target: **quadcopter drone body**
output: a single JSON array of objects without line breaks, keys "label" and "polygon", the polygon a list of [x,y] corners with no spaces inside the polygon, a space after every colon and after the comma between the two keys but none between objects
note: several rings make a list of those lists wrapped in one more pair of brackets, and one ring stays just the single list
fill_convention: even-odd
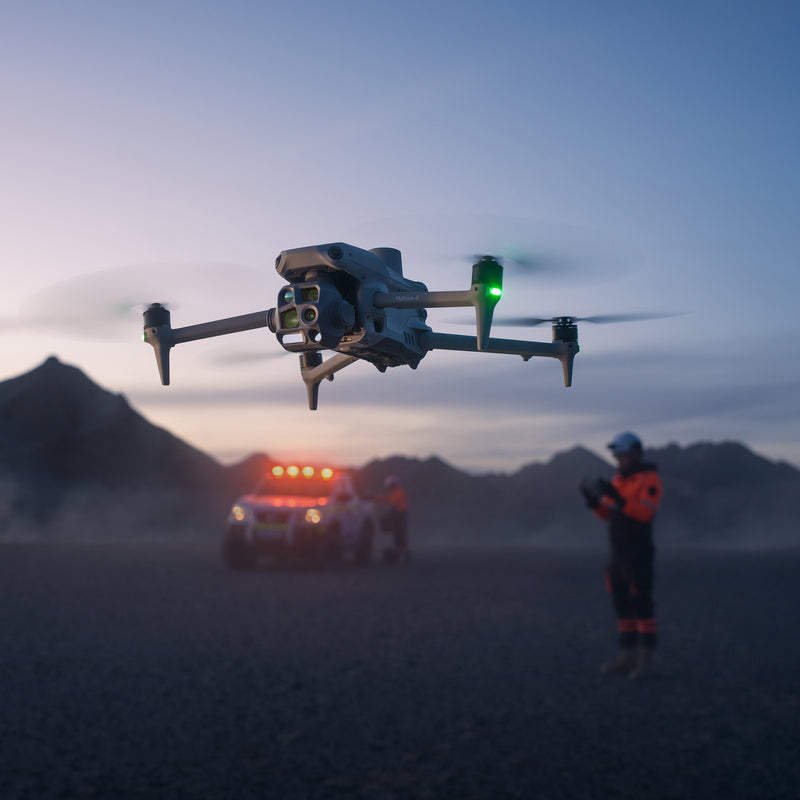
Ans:
[{"label": "quadcopter drone body", "polygon": [[[571,386],[573,358],[579,350],[574,317],[553,318],[553,341],[548,343],[489,338],[494,309],[501,296],[503,268],[496,257],[482,256],[474,262],[469,290],[429,292],[423,283],[404,278],[400,251],[392,248],[361,249],[342,242],[283,251],[276,260],[276,271],[289,283],[279,291],[276,308],[176,329],[171,327],[169,310],[159,303],[152,303],[144,313],[144,340],[154,347],[162,384],[169,385],[169,352],[175,344],[267,326],[285,350],[300,354],[301,376],[307,387],[309,409],[317,409],[319,383],[358,359],[370,362],[382,373],[388,367],[407,365],[414,370],[429,351],[436,349],[515,354],[527,361],[534,356],[554,357],[562,363],[565,386]],[[428,308],[461,307],[474,306],[476,315],[476,336],[436,333],[426,322]],[[323,361],[321,350],[334,350],[337,354]]]}]

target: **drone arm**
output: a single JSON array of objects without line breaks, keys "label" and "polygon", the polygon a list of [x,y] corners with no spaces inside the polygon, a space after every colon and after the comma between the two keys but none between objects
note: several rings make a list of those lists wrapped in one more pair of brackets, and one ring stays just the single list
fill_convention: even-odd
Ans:
[{"label": "drone arm", "polygon": [[474,304],[474,293],[471,289],[462,291],[414,292],[386,293],[378,292],[373,297],[373,304],[379,308],[396,308],[401,309],[445,307],[466,307]]},{"label": "drone arm", "polygon": [[359,358],[340,353],[335,355],[323,362],[321,354],[317,351],[308,351],[300,354],[301,375],[307,389],[309,410],[317,410],[319,385],[323,379],[333,380],[333,374],[357,360]]},{"label": "drone arm", "polygon": [[170,381],[169,362],[169,352],[174,345],[220,335],[267,327],[274,331],[274,310],[262,311],[185,327],[172,330],[169,310],[159,304],[152,304],[144,313],[144,325],[143,340],[153,346],[162,384],[168,386]]},{"label": "drone arm", "polygon": [[481,351],[487,350],[491,324],[494,308],[500,298],[500,286],[474,280],[471,289],[462,291],[416,292],[402,293],[376,293],[373,298],[373,302],[376,307],[405,309],[416,308],[442,308],[474,306],[476,311],[477,340],[477,349]]},{"label": "drone arm", "polygon": [[270,326],[270,311],[260,311],[252,313],[183,327],[171,331],[172,344],[177,344],[233,333]]},{"label": "drone arm", "polygon": [[579,349],[577,341],[529,342],[518,340],[489,338],[487,348],[479,348],[476,337],[454,334],[447,334],[425,331],[419,335],[420,345],[428,350],[441,349],[446,350],[499,353],[520,355],[526,361],[530,358],[536,356],[557,358],[561,363],[563,369],[565,386],[571,386],[573,360]]}]

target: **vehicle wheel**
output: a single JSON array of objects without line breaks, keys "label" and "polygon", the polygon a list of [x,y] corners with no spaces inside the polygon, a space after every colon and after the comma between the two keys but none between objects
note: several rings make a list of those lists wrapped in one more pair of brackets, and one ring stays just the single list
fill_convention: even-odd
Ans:
[{"label": "vehicle wheel", "polygon": [[246,569],[251,568],[255,565],[257,558],[257,554],[255,549],[252,544],[240,537],[226,537],[223,542],[222,549],[222,557],[223,561],[229,568],[236,569]]},{"label": "vehicle wheel", "polygon": [[361,565],[369,563],[371,559],[372,553],[374,531],[372,523],[367,520],[362,527],[354,554],[355,562]]}]

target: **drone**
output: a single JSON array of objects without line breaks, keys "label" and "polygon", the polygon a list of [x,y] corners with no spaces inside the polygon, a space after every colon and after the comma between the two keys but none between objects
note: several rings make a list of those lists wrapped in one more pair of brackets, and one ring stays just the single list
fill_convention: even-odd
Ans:
[{"label": "drone", "polygon": [[[320,383],[324,380],[332,380],[336,372],[359,360],[370,362],[382,373],[389,367],[407,365],[414,369],[431,350],[467,351],[520,355],[525,362],[534,357],[549,357],[561,362],[565,387],[571,386],[574,356],[579,352],[577,318],[526,319],[522,324],[552,323],[552,342],[534,342],[490,337],[494,309],[502,295],[503,272],[502,257],[489,255],[475,256],[469,290],[429,292],[425,284],[404,277],[400,250],[384,247],[367,250],[341,242],[281,251],[274,264],[279,275],[289,283],[278,291],[276,307],[248,314],[172,329],[169,309],[161,303],[151,303],[143,313],[144,329],[143,340],[153,347],[162,384],[170,383],[169,355],[173,346],[187,342],[265,327],[269,328],[285,351],[298,353],[302,380],[306,384],[309,410],[317,410]],[[434,332],[426,322],[428,308],[471,307],[475,309],[476,336]],[[335,350],[335,354],[323,361],[322,350]]]}]

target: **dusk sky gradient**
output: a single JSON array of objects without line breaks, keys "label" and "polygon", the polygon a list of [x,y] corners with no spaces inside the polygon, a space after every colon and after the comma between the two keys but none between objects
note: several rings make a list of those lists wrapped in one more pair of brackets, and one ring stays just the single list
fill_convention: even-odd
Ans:
[{"label": "dusk sky gradient", "polygon": [[[635,429],[649,445],[739,439],[764,455],[800,465],[800,269],[800,92],[800,2],[737,0],[646,2],[270,2],[162,0],[131,2],[8,0],[0,5],[0,262],[4,293],[0,379],[14,377],[54,354],[111,391],[122,393],[147,418],[228,464],[252,452],[359,465],[374,457],[436,455],[472,471],[510,471],[579,443],[600,452],[618,429]],[[470,267],[456,257],[486,249],[510,228],[531,242],[586,257],[582,275],[522,280],[508,274],[498,316],[674,312],[680,316],[622,325],[581,325],[573,388],[565,389],[555,360],[432,351],[415,371],[354,364],[320,387],[320,410],[309,412],[295,355],[285,355],[268,329],[179,346],[172,353],[172,386],[159,385],[152,349],[141,342],[141,311],[113,318],[117,305],[170,301],[174,327],[274,307],[281,281],[272,264],[281,250],[339,240],[361,247],[393,246],[403,251],[405,274],[435,290],[468,288]],[[437,330],[467,334],[458,311],[435,310],[427,320]],[[495,329],[495,335],[549,341],[549,327]]]}]

